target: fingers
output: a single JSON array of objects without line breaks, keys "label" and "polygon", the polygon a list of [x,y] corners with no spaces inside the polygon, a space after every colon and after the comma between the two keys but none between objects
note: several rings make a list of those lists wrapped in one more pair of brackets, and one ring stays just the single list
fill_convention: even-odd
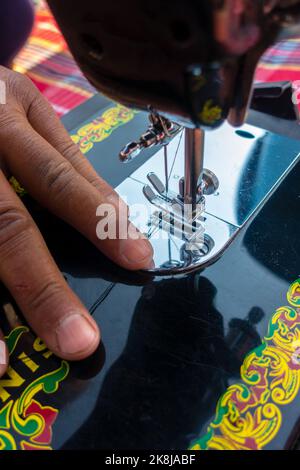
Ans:
[{"label": "fingers", "polygon": [[2,331],[0,329],[0,376],[1,378],[4,374],[8,366],[8,352]]},{"label": "fingers", "polygon": [[73,142],[65,128],[53,109],[40,93],[36,93],[27,112],[27,117],[30,123],[37,133],[41,136],[59,152],[66,160],[70,162],[77,171],[81,175],[102,194],[105,199],[119,210],[120,207],[125,218],[129,211],[127,206],[112,187],[104,180],[100,177],[93,167],[81,152],[78,146]]},{"label": "fingers", "polygon": [[[69,287],[55,264],[36,226],[27,211],[6,180],[2,172],[0,172],[0,278],[9,290],[36,334],[40,336],[51,350],[58,355],[69,360],[84,358],[94,352],[100,342],[98,327],[85,308]],[[0,372],[5,368],[5,364],[0,367]]]},{"label": "fingers", "polygon": [[117,209],[116,214],[116,226],[128,226],[129,236],[123,239],[116,239],[108,238],[100,241],[95,230],[100,219],[96,214],[97,208],[107,203],[116,206],[115,194],[108,195],[97,189],[83,176],[77,172],[73,165],[69,162],[31,127],[26,121],[22,119],[6,131],[6,138],[2,150],[11,171],[32,196],[51,211],[74,227],[95,244],[108,257],[125,268],[134,270],[145,268],[151,265],[152,259],[152,247],[142,234],[138,234],[139,240],[130,238],[131,233],[136,234],[131,224],[128,225],[127,212]]},{"label": "fingers", "polygon": [[[152,262],[152,249],[150,243],[140,234],[137,240],[135,228],[128,221],[126,204],[119,204],[120,199],[108,184],[101,179],[71,141],[51,109],[30,82],[17,74],[10,75],[9,88],[14,95],[19,94],[18,102],[22,103],[23,108],[18,111],[18,105],[10,106],[11,112],[1,120],[0,131],[1,152],[9,166],[10,171],[40,203],[72,225],[90,240],[111,259],[125,268],[134,270],[149,267]],[[123,232],[122,237],[117,233],[114,239],[99,240],[96,231],[96,227],[99,220],[96,214],[97,208],[106,203],[116,207],[116,227],[121,226],[127,228],[127,233],[136,235],[133,240]],[[29,125],[28,118],[36,130]],[[12,113],[15,119],[9,119]],[[13,104],[13,99],[8,101]]]}]

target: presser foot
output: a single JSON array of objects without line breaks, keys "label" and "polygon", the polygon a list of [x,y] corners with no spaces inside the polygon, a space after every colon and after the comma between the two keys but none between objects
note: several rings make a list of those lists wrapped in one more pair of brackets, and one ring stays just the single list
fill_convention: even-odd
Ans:
[{"label": "presser foot", "polygon": [[[168,260],[160,266],[163,269],[177,269],[188,264],[194,263],[200,258],[207,255],[213,247],[213,240],[205,234],[205,218],[203,214],[205,210],[205,197],[199,193],[195,206],[185,204],[182,195],[171,191],[167,191],[165,186],[155,173],[152,172],[147,175],[150,185],[143,186],[143,193],[148,202],[155,207],[148,224],[150,232],[147,234],[153,242],[155,237],[161,240],[162,246],[167,239],[169,245],[168,248]],[[173,242],[181,245],[174,258]]]},{"label": "presser foot", "polygon": [[[225,123],[221,128],[205,136],[204,166],[210,170],[203,170],[201,182],[195,207],[186,206],[184,198],[185,152],[184,140],[179,132],[168,145],[170,165],[165,163],[166,151],[162,148],[115,189],[124,198],[130,209],[130,219],[148,238],[154,250],[153,265],[147,272],[153,275],[175,275],[205,268],[218,260],[240,232],[258,213],[283,180],[299,160],[300,142],[252,126],[246,125],[239,129],[234,129]],[[170,167],[167,184],[161,182],[165,180],[166,167]]]},{"label": "presser foot", "polygon": [[166,192],[163,184],[153,172],[146,176],[148,181],[156,185],[148,184],[143,187],[143,194],[147,202],[151,207],[150,214],[146,222],[147,230],[143,230],[151,243],[154,251],[154,267],[148,271],[156,275],[173,275],[188,272],[202,268],[217,258],[223,248],[238,230],[234,227],[206,213],[205,208],[206,198],[200,194],[197,203],[194,207],[184,203],[180,195],[173,191]]}]

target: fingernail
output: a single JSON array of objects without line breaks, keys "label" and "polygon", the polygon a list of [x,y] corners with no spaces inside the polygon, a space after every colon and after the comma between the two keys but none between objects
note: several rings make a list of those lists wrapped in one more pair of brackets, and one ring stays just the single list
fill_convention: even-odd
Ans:
[{"label": "fingernail", "polygon": [[97,333],[90,323],[85,319],[83,315],[79,314],[73,314],[63,319],[57,328],[56,331],[58,346],[61,352],[67,354],[73,354],[81,352],[88,350],[90,346],[94,343]]},{"label": "fingernail", "polygon": [[122,243],[121,248],[121,253],[124,259],[130,264],[134,264],[141,263],[145,260],[145,267],[151,264],[153,256],[153,251],[151,246],[148,240],[140,239],[136,240],[132,240],[128,239]]},{"label": "fingernail", "polygon": [[4,341],[0,340],[0,365],[6,365],[6,346]]}]

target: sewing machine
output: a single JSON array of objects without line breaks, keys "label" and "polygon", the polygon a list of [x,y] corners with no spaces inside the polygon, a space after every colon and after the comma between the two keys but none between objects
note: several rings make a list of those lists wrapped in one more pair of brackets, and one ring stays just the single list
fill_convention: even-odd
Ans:
[{"label": "sewing machine", "polygon": [[[82,2],[50,0],[50,5],[75,57],[85,74],[98,89],[117,101],[133,107],[149,111],[149,126],[143,134],[121,148],[119,158],[126,164],[139,157],[145,148],[155,147],[158,151],[151,160],[130,175],[117,189],[131,209],[131,219],[149,239],[154,249],[154,265],[150,271],[155,274],[171,274],[189,271],[206,266],[217,260],[248,221],[253,218],[299,159],[298,151],[283,144],[279,151],[272,135],[265,130],[243,124],[253,92],[252,83],[256,64],[266,48],[278,39],[291,36],[300,30],[296,23],[300,15],[298,1],[205,1],[150,1],[127,0],[125,10],[122,1],[100,2],[93,0]],[[254,96],[281,96],[284,92],[284,87],[276,85],[268,88],[258,87],[254,90]],[[273,154],[272,169],[254,176],[257,167],[267,151]],[[294,105],[294,120],[299,116]],[[224,122],[227,118],[237,129]]]}]

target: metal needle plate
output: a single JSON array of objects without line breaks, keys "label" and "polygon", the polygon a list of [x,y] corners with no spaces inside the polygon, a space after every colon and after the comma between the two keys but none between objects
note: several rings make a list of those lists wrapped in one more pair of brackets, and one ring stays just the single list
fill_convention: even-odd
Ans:
[{"label": "metal needle plate", "polygon": [[[133,209],[131,219],[144,233],[149,234],[154,250],[154,266],[151,272],[163,275],[181,273],[205,267],[218,259],[244,225],[256,215],[284,178],[299,160],[300,142],[248,125],[236,130],[225,123],[220,129],[206,134],[204,166],[217,175],[220,185],[216,194],[206,197],[206,209],[201,221],[204,228],[203,248],[195,253],[186,251],[186,242],[176,233],[168,233],[162,225],[150,223],[157,208],[143,195],[143,187],[151,183],[157,193],[153,192],[156,198],[160,194],[165,194],[165,187],[157,180],[165,181],[164,148],[160,149],[156,154],[115,189]],[[180,180],[184,173],[184,140],[178,135],[169,143],[168,150],[171,170],[168,195],[171,200],[172,194],[178,194]],[[138,206],[145,208],[140,213],[136,210]],[[173,165],[173,158],[178,149],[178,155]]]}]

